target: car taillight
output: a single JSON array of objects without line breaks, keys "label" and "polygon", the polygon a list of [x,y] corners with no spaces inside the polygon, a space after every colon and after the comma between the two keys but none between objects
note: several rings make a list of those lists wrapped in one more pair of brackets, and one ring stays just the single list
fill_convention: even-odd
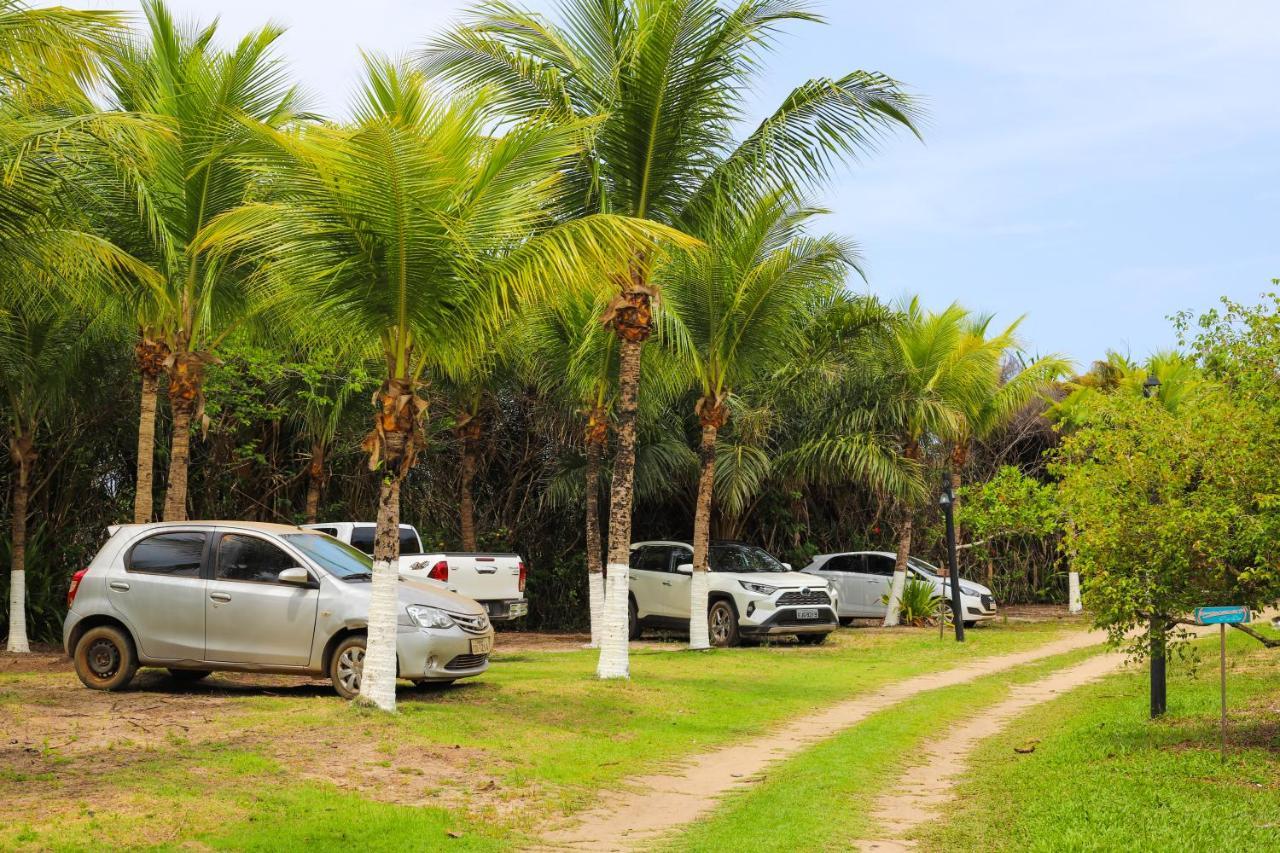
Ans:
[{"label": "car taillight", "polygon": [[447,561],[442,560],[435,563],[431,568],[428,574],[428,578],[442,582],[448,582],[449,570]]},{"label": "car taillight", "polygon": [[518,589],[522,594],[525,590],[527,574],[527,569],[524,562],[520,561],[518,564],[519,573],[518,582]]},{"label": "car taillight", "polygon": [[74,574],[71,580],[66,599],[67,607],[71,606],[78,591],[79,586],[83,577],[89,569],[85,568],[78,571]]}]

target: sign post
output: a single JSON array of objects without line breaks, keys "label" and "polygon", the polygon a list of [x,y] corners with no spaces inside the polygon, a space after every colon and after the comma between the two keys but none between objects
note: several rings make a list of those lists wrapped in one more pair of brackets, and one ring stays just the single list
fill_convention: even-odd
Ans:
[{"label": "sign post", "polygon": [[1194,620],[1197,625],[1219,625],[1220,641],[1220,692],[1221,696],[1220,715],[1220,747],[1221,757],[1225,762],[1227,747],[1226,659],[1226,625],[1231,624],[1242,624],[1250,621],[1250,610],[1243,606],[1209,606],[1194,609]]}]

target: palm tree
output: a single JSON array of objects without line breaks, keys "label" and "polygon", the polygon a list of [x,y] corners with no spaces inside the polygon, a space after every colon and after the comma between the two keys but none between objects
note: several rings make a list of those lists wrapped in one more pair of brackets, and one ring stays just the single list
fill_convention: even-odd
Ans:
[{"label": "palm tree", "polygon": [[589,619],[592,649],[600,647],[605,593],[599,505],[601,470],[608,444],[610,423],[615,397],[614,377],[617,369],[617,338],[608,333],[598,321],[605,299],[588,293],[571,293],[532,312],[524,327],[526,346],[522,347],[526,371],[542,391],[565,402],[581,420],[585,462],[582,472]]},{"label": "palm tree", "polygon": [[63,7],[33,8],[21,0],[0,0],[0,93],[6,100],[39,101],[61,101],[78,97],[84,84],[98,77],[100,56],[118,34],[125,17],[120,12],[76,10]]},{"label": "palm tree", "polygon": [[638,222],[603,215],[556,225],[552,212],[563,202],[562,164],[580,153],[589,138],[587,125],[530,120],[496,138],[489,135],[495,117],[494,102],[483,95],[446,102],[432,92],[420,72],[371,56],[351,127],[314,127],[287,133],[260,128],[259,134],[274,145],[270,162],[272,200],[243,205],[208,226],[208,245],[260,272],[257,287],[278,294],[281,310],[325,319],[311,326],[314,335],[338,340],[386,365],[375,401],[374,429],[363,442],[380,482],[372,594],[360,696],[383,709],[394,709],[399,490],[422,445],[426,402],[419,394],[424,378],[466,358],[471,349],[462,345],[479,322],[502,327],[519,301],[544,295],[552,288],[580,286],[589,270],[614,269],[636,244],[656,253],[658,245],[649,235],[679,236]]},{"label": "palm tree", "polygon": [[71,403],[66,384],[75,373],[75,364],[85,350],[87,322],[80,315],[58,312],[48,304],[24,304],[15,296],[6,312],[0,312],[0,399],[5,413],[3,428],[7,434],[9,455],[14,465],[13,506],[11,551],[8,652],[29,653],[25,614],[25,562],[28,504],[39,436],[43,425]]},{"label": "palm tree", "polygon": [[800,206],[781,193],[770,193],[742,212],[727,208],[697,233],[709,249],[676,259],[657,273],[664,293],[664,316],[670,319],[675,350],[684,356],[699,395],[693,409],[700,426],[700,466],[694,522],[690,614],[690,649],[709,649],[707,614],[710,529],[714,487],[716,480],[717,435],[730,416],[728,400],[742,385],[766,374],[795,353],[793,345],[812,291],[840,283],[855,260],[852,246],[834,238],[810,238],[803,233],[804,224],[819,211]]},{"label": "palm tree", "polygon": [[235,272],[201,249],[204,230],[212,219],[242,203],[252,190],[254,146],[260,142],[254,126],[280,127],[302,118],[297,90],[288,84],[281,61],[272,53],[282,30],[272,25],[248,34],[230,51],[215,46],[216,24],[196,29],[179,26],[162,0],[143,0],[147,39],[119,41],[107,59],[107,89],[113,109],[155,117],[165,130],[152,142],[150,170],[139,177],[143,213],[130,223],[132,232],[120,242],[155,268],[157,282],[116,297],[131,310],[139,333],[136,351],[142,383],[134,521],[150,521],[155,412],[160,371],[166,371],[173,422],[164,519],[185,520],[191,424],[200,418],[204,371],[222,342],[249,310]]},{"label": "palm tree", "polygon": [[[813,186],[842,158],[866,148],[888,129],[913,126],[914,106],[895,81],[877,73],[855,72],[834,80],[812,80],[798,87],[744,141],[733,138],[733,127],[744,113],[744,96],[761,70],[760,56],[771,48],[778,27],[790,21],[819,21],[805,4],[788,0],[742,0],[729,8],[714,0],[560,0],[555,22],[500,0],[480,4],[463,26],[431,42],[423,57],[425,68],[466,88],[495,88],[511,116],[551,114],[563,120],[595,120],[600,126],[592,144],[571,167],[565,216],[611,212],[650,220],[693,233],[700,218],[719,206],[759,196],[760,187]],[[629,673],[626,638],[629,558],[636,441],[636,417],[642,346],[651,334],[653,301],[660,294],[652,275],[655,257],[634,246],[625,273],[599,280],[615,295],[601,318],[619,337],[619,386],[616,410],[617,445],[611,481],[606,630],[598,667],[600,678],[626,678]]]},{"label": "palm tree", "polygon": [[[922,310],[917,299],[912,299],[896,322],[888,367],[892,395],[891,400],[901,453],[906,464],[917,466],[924,462],[926,450],[957,439],[965,430],[964,412],[978,406],[975,400],[999,368],[1003,346],[977,346],[969,313],[956,303],[937,313]],[[896,564],[884,623],[886,627],[898,624],[899,608],[911,546],[917,497],[900,498]]]}]

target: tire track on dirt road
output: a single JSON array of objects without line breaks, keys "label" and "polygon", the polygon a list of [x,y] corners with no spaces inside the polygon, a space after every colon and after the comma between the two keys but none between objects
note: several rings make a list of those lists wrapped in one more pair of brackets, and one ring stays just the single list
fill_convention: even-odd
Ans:
[{"label": "tire track on dirt road", "polygon": [[942,671],[916,676],[882,687],[863,696],[840,702],[800,719],[787,721],[786,727],[751,740],[726,746],[689,759],[676,771],[627,779],[618,790],[606,793],[595,807],[577,816],[572,824],[543,834],[538,850],[625,851],[650,844],[657,838],[695,820],[711,810],[723,794],[750,782],[768,767],[920,693],[956,685],[1050,657],[1100,644],[1106,638],[1102,633],[1082,632],[1022,652],[993,656]]}]

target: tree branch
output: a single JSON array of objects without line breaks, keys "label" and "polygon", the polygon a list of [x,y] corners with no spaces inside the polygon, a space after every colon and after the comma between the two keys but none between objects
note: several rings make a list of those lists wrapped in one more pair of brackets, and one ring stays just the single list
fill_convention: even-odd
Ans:
[{"label": "tree branch", "polygon": [[1244,624],[1231,624],[1231,627],[1240,631],[1255,639],[1268,648],[1280,648],[1280,640],[1268,638]]}]

